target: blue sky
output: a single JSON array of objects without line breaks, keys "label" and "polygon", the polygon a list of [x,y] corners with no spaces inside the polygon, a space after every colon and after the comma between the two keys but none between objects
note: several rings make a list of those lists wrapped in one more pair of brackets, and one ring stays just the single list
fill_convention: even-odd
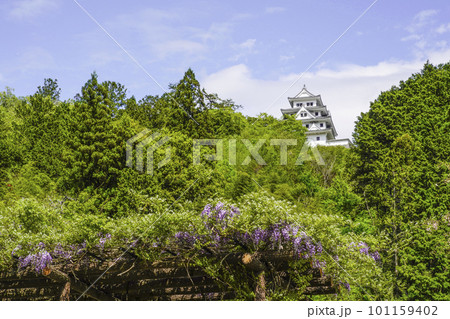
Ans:
[{"label": "blue sky", "polygon": [[433,63],[450,62],[450,1],[435,1],[379,0],[329,51],[300,78],[301,74],[316,60],[373,1],[317,1],[133,1],[77,0],[158,83],[154,82],[73,0],[18,0],[0,2],[0,28],[3,32],[0,50],[0,90],[11,87],[18,96],[33,94],[46,77],[57,78],[60,85],[63,99],[72,98],[89,78],[93,70],[97,72],[101,80],[110,80],[122,83],[128,90],[128,94],[140,99],[146,95],[161,95],[170,83],[176,83],[190,66],[206,90],[223,98],[230,98],[243,106],[242,113],[252,115],[264,112],[280,117],[280,108],[288,107],[287,97],[295,95],[304,84],[312,93],[319,94],[332,113],[339,137],[350,137],[357,117],[383,91],[421,69],[427,58]]}]

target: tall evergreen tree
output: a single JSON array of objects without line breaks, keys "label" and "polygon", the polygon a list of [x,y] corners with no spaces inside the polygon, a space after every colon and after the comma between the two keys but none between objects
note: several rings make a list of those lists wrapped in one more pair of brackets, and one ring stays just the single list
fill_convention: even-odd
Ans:
[{"label": "tall evergreen tree", "polygon": [[99,83],[97,75],[93,73],[90,80],[82,87],[81,95],[77,95],[74,107],[71,114],[72,121],[71,126],[73,140],[70,144],[73,153],[69,164],[72,168],[70,179],[73,187],[79,190],[90,186],[95,188],[102,187],[110,187],[116,183],[119,169],[124,167],[124,146],[127,138],[117,131],[114,120],[125,99],[125,90],[122,86],[113,82],[107,82]]}]

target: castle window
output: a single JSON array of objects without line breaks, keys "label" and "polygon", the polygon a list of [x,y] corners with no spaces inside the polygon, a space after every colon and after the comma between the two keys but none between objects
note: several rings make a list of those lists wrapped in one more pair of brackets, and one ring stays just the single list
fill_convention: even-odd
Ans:
[{"label": "castle window", "polygon": [[301,103],[296,103],[296,106],[301,106]]},{"label": "castle window", "polygon": [[318,142],[320,140],[320,136],[317,136],[316,139]]},{"label": "castle window", "polygon": [[318,116],[320,114],[317,112],[315,112],[315,115]]},{"label": "castle window", "polygon": [[320,123],[320,127],[323,127],[323,123]]},{"label": "castle window", "polygon": [[309,124],[306,124],[305,127],[308,128],[309,128]]}]

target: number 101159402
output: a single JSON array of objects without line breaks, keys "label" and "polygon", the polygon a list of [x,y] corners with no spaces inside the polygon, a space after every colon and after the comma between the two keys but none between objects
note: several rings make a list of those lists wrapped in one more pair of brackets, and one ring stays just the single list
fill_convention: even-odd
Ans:
[{"label": "number 101159402", "polygon": [[398,315],[402,316],[407,315],[422,315],[429,316],[427,315],[438,316],[437,310],[437,306],[416,306],[410,305],[412,306],[369,306],[369,315]]}]

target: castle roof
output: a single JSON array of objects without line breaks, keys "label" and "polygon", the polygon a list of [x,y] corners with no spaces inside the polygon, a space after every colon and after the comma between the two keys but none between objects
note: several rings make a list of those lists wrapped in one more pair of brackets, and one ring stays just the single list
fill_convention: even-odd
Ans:
[{"label": "castle roof", "polygon": [[304,85],[301,91],[293,97],[287,97],[292,108],[281,109],[282,115],[295,115],[295,118],[301,120],[308,129],[307,135],[312,133],[316,134],[322,132],[328,134],[330,139],[335,139],[337,133],[332,120],[331,115],[327,108],[323,103],[320,95],[315,95],[308,91],[305,85]]},{"label": "castle roof", "polygon": [[308,91],[305,85],[304,85],[302,89],[296,96],[292,97],[288,97],[288,99],[291,105],[291,107],[294,107],[293,103],[295,102],[304,101],[316,101],[317,105],[319,106],[323,106],[322,100],[320,95],[315,95]]}]

